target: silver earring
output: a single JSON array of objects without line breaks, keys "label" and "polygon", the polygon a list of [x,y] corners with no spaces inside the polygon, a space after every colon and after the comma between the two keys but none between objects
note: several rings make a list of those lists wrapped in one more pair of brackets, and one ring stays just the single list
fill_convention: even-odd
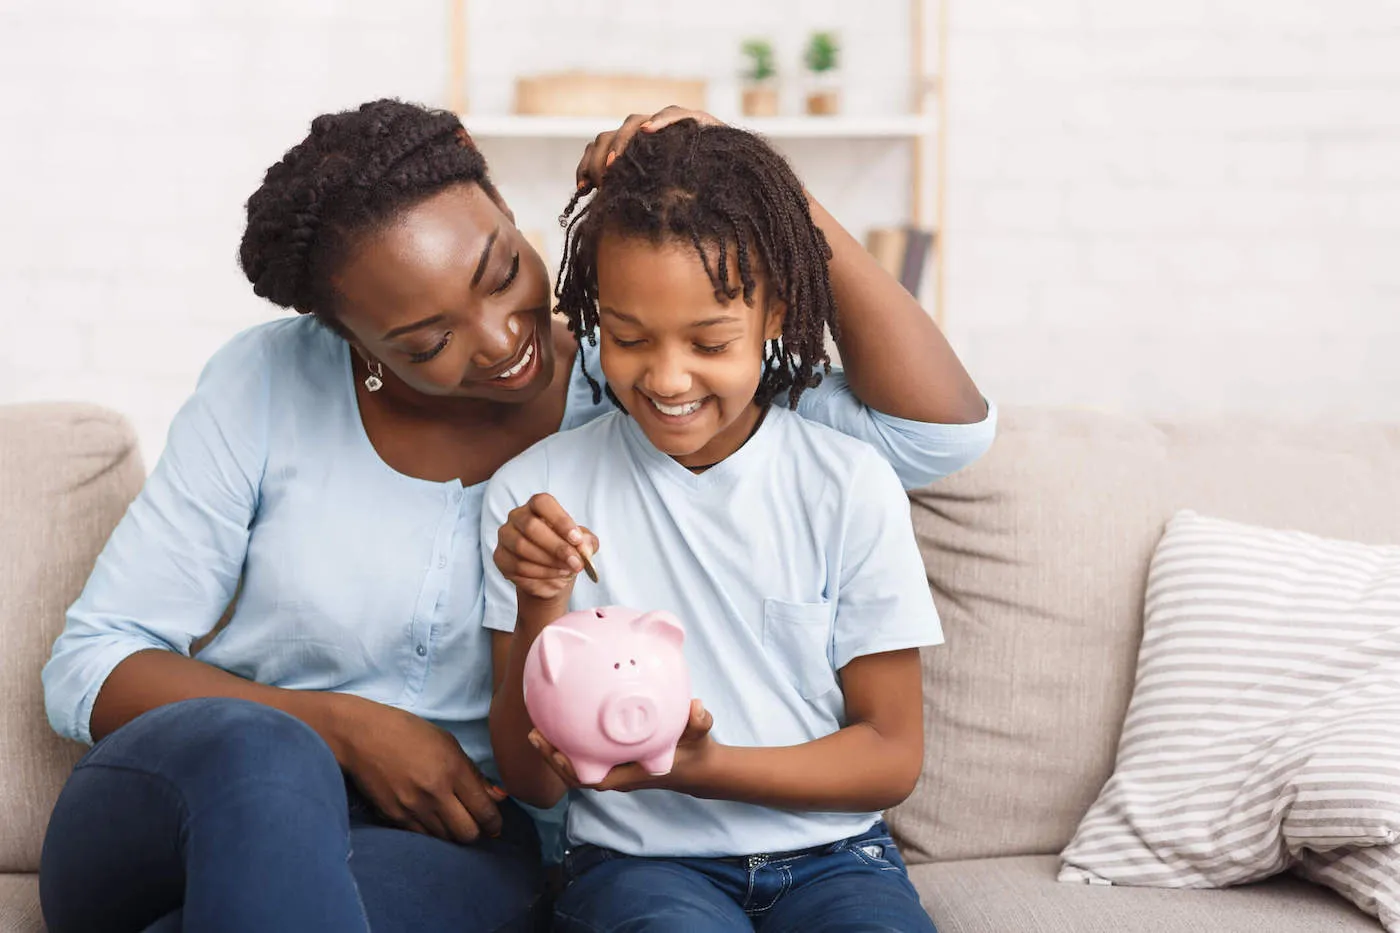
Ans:
[{"label": "silver earring", "polygon": [[383,386],[382,373],[382,366],[378,361],[367,362],[367,367],[370,374],[365,378],[364,383],[367,390],[372,393],[380,390]]}]

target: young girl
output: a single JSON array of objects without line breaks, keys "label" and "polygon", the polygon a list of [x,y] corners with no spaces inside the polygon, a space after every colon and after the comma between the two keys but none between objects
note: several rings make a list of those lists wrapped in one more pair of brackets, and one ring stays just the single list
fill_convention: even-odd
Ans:
[{"label": "young girl", "polygon": [[[577,337],[598,341],[609,395],[623,409],[535,446],[498,471],[487,490],[482,536],[499,572],[488,572],[485,624],[500,634],[490,734],[506,789],[529,803],[550,807],[572,788],[564,889],[555,918],[563,930],[933,930],[880,815],[911,792],[921,768],[923,731],[918,648],[943,640],[910,523],[907,500],[893,469],[865,444],[803,420],[791,411],[804,391],[819,391],[825,331],[836,326],[827,241],[814,224],[803,188],[782,159],[756,137],[735,129],[686,121],[635,138],[609,170],[597,197],[573,220],[557,297]],[[521,693],[524,657],[542,628],[570,609],[609,604],[672,611],[688,625],[685,649],[697,701],[670,774],[654,778],[635,764],[618,766],[598,787],[580,788],[569,763],[533,731]],[[599,583],[575,577],[602,542]]]}]

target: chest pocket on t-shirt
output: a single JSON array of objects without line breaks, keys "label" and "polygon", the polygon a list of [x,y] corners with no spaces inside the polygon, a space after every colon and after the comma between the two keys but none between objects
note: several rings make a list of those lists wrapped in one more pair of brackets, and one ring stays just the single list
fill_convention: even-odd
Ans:
[{"label": "chest pocket on t-shirt", "polygon": [[832,607],[831,603],[800,603],[768,598],[763,601],[764,622],[763,643],[765,651],[774,664],[783,670],[804,699],[817,699],[839,686],[828,656]]}]

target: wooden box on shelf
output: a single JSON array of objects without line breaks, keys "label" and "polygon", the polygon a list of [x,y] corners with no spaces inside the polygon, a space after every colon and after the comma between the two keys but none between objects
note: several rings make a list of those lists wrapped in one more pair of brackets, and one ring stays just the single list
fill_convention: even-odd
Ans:
[{"label": "wooden box on shelf", "polygon": [[808,93],[806,100],[806,110],[809,115],[820,116],[827,116],[840,114],[840,91],[835,88],[822,88]]},{"label": "wooden box on shelf", "polygon": [[778,88],[770,82],[748,84],[742,90],[742,112],[745,117],[776,117],[779,113],[779,95]]},{"label": "wooden box on shelf", "polygon": [[516,114],[529,115],[579,116],[610,117],[632,113],[652,113],[670,104],[700,110],[706,108],[706,82],[701,79],[683,79],[636,75],[618,75],[583,72],[569,72],[516,78]]}]

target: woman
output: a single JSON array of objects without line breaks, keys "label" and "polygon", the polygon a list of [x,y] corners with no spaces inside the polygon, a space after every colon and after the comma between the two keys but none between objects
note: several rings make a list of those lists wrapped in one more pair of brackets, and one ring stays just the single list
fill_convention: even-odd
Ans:
[{"label": "woman", "polygon": [[[43,674],[50,720],[58,732],[95,745],[70,778],[52,817],[41,869],[41,895],[49,930],[353,931],[529,929],[543,914],[539,846],[529,817],[496,787],[486,722],[491,690],[490,639],[481,624],[480,506],[484,480],[534,442],[608,411],[583,374],[599,368],[551,315],[548,274],[489,180],[484,161],[454,115],[387,100],[313,120],[311,135],[271,168],[250,201],[240,260],[257,294],[307,315],[251,328],[217,353],[174,422],[161,460],[104,550]],[[869,441],[896,466],[906,486],[921,485],[971,460],[989,444],[995,419],[930,318],[814,200],[810,211],[832,246],[831,283],[842,317],[841,352],[850,370],[805,395],[799,413]],[[647,121],[637,116],[590,144],[579,167],[580,187],[600,183],[611,159]],[[232,601],[230,622],[192,657]],[[653,118],[655,127],[691,114],[669,109]]]}]

